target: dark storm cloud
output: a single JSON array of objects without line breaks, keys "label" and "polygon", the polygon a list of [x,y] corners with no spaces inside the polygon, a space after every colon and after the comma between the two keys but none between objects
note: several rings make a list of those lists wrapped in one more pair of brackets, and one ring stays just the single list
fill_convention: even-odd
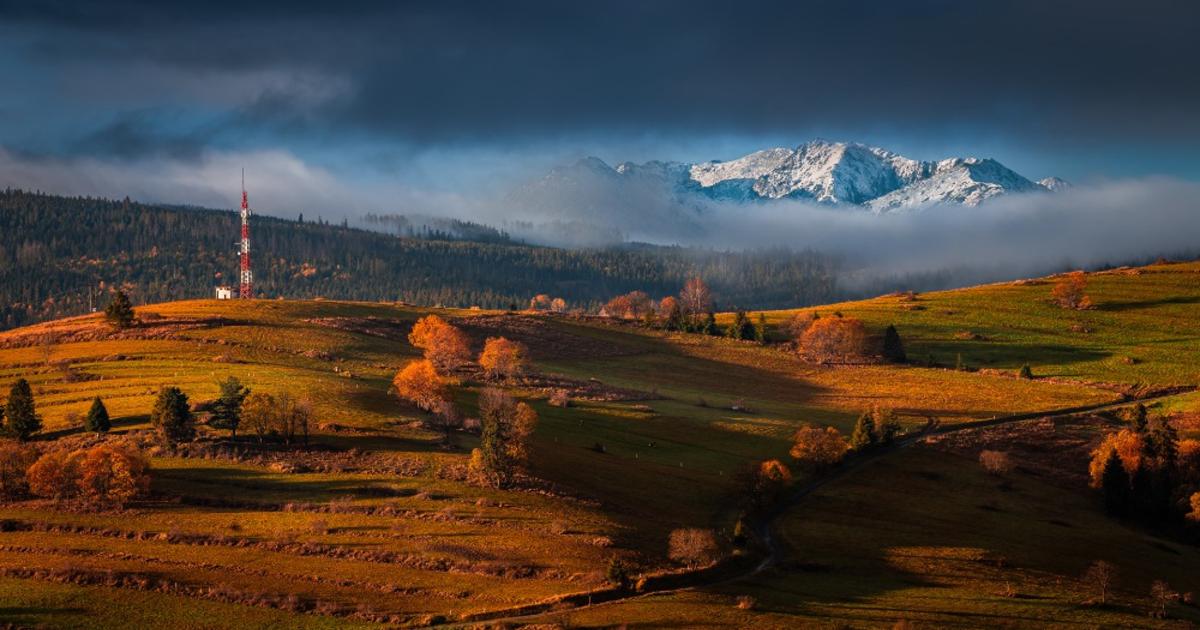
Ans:
[{"label": "dark storm cloud", "polygon": [[[287,138],[355,137],[411,143],[504,142],[587,134],[805,134],[815,129],[862,130],[901,129],[911,133],[984,132],[1039,146],[1122,142],[1187,148],[1200,140],[1200,82],[1193,78],[1200,61],[1200,3],[1163,1],[956,2],[932,0],[912,2],[830,0],[826,2],[626,2],[230,3],[0,3],[0,29],[24,36],[24,72],[57,72],[66,65],[89,64],[116,75],[146,63],[183,76],[278,74],[336,86],[317,99],[291,93],[288,84],[226,105],[203,123]],[[69,150],[151,151],[155,140],[132,132],[140,126],[126,119],[112,123],[91,142],[68,144]],[[189,100],[173,93],[169,77],[159,73],[140,86],[142,106],[189,108]],[[185,141],[191,132],[159,128],[166,143]]]}]

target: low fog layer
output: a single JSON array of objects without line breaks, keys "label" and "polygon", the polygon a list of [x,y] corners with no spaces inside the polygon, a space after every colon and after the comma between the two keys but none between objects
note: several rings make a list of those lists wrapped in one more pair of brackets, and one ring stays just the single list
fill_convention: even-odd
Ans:
[{"label": "low fog layer", "polygon": [[602,246],[628,241],[689,245],[718,249],[755,249],[781,247],[816,250],[841,256],[847,263],[844,287],[868,290],[912,283],[928,288],[1036,275],[1073,267],[1092,267],[1200,252],[1200,184],[1169,178],[1125,179],[1082,185],[1060,192],[1002,196],[976,207],[941,206],[877,216],[855,207],[828,207],[797,201],[719,202],[645,186],[622,188],[586,181],[571,189],[531,190],[536,181],[478,195],[423,191],[388,183],[351,186],[325,169],[309,165],[289,153],[209,154],[197,162],[145,161],[110,163],[85,160],[24,160],[0,150],[0,185],[62,194],[133,198],[149,202],[231,208],[237,204],[237,178],[242,164],[254,165],[249,178],[252,205],[259,212],[294,219],[299,213],[391,232],[387,226],[364,221],[368,213],[437,216],[477,222],[500,228],[518,239],[560,246]]}]

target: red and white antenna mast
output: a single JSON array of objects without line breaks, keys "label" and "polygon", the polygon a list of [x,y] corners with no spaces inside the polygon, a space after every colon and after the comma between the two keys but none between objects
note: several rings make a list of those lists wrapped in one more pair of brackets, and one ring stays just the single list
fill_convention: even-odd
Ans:
[{"label": "red and white antenna mast", "polygon": [[253,278],[250,263],[250,244],[249,217],[250,213],[247,194],[244,181],[244,168],[242,168],[242,177],[241,226],[240,259],[240,283],[239,298],[244,299],[253,299]]}]

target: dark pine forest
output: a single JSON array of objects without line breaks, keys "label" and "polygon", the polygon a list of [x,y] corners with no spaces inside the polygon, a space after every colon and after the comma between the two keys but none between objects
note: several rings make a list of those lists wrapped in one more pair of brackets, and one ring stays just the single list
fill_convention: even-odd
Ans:
[{"label": "dark pine forest", "polygon": [[[728,252],[642,245],[572,250],[510,242],[479,242],[434,235],[403,237],[320,222],[302,222],[255,215],[253,226],[253,261],[258,296],[269,297],[403,301],[420,305],[503,307],[526,304],[538,292],[564,298],[574,308],[593,309],[614,295],[640,289],[656,297],[677,293],[687,277],[698,275],[711,285],[721,308],[774,308],[827,302],[835,296],[834,261],[818,253],[781,251]],[[211,297],[215,286],[236,281],[238,218],[233,211],[156,206],[123,200],[66,197],[8,189],[0,192],[0,328],[10,328],[52,318],[84,313],[103,306],[111,288],[122,287],[136,304]]]}]

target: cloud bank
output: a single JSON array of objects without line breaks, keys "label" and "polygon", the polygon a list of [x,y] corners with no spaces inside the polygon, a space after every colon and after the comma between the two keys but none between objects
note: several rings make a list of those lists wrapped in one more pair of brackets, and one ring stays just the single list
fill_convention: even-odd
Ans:
[{"label": "cloud bank", "polygon": [[1062,192],[1002,196],[975,207],[939,206],[878,216],[854,207],[831,207],[784,200],[751,203],[721,202],[678,196],[660,187],[638,186],[625,188],[575,177],[575,187],[527,194],[537,180],[485,195],[419,190],[388,182],[350,187],[329,172],[281,150],[244,153],[204,152],[197,160],[148,160],[113,162],[94,159],[25,159],[0,150],[0,185],[75,195],[91,195],[171,204],[185,199],[191,204],[222,208],[237,207],[240,168],[247,163],[255,166],[249,180],[252,206],[259,212],[292,219],[298,214],[379,229],[362,221],[367,213],[455,218],[492,225],[530,242],[569,247],[609,245],[629,241],[723,249],[809,249],[836,255],[846,262],[846,286],[867,291],[924,277],[922,288],[1031,276],[1073,267],[1092,267],[1200,252],[1200,183],[1162,177],[1111,180],[1074,187]]}]

